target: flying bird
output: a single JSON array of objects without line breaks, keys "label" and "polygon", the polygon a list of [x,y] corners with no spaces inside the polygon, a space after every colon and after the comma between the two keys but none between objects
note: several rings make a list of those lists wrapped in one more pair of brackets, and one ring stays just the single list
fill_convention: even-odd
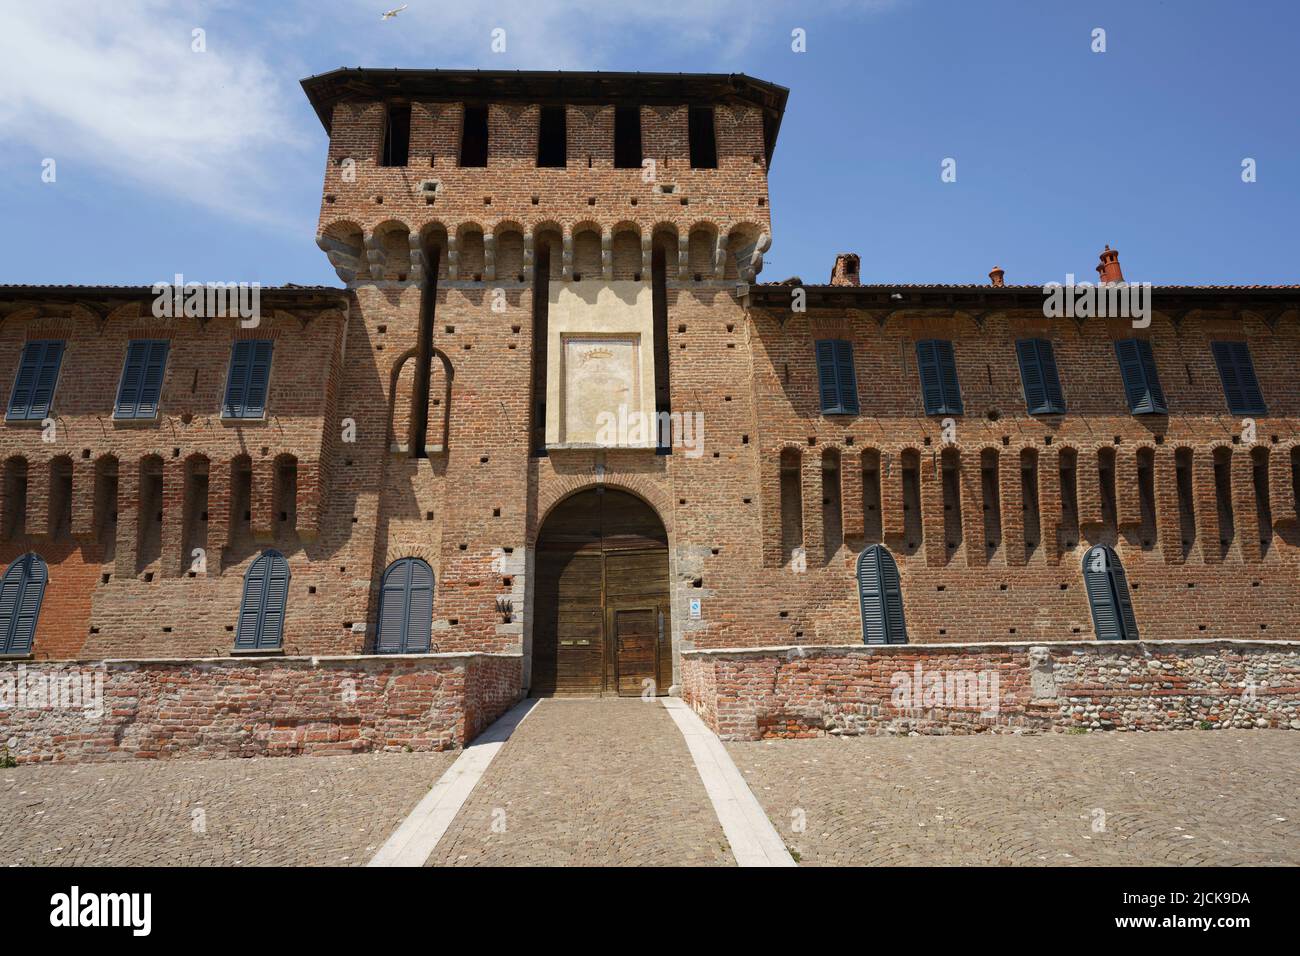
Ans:
[{"label": "flying bird", "polygon": [[380,18],[384,20],[394,18],[401,12],[408,8],[408,4],[404,4],[401,6],[383,13]]}]

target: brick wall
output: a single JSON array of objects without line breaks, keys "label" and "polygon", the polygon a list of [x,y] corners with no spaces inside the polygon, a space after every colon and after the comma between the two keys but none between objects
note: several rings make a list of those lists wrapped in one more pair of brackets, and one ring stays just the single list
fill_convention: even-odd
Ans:
[{"label": "brick wall", "polygon": [[[386,750],[446,750],[464,746],[519,698],[520,658],[479,654],[440,654],[424,656],[116,661],[0,664],[0,741],[19,762],[320,755]],[[65,678],[56,707],[50,699],[48,678]],[[73,673],[82,681],[79,698],[65,680]],[[20,681],[27,690],[18,697]]]},{"label": "brick wall", "polygon": [[[651,181],[638,169],[613,168],[613,105],[569,106],[567,167],[536,168],[537,105],[491,104],[488,167],[459,167],[461,103],[413,103],[411,147],[406,167],[379,166],[384,120],[381,104],[343,103],[334,108],[318,235],[355,295],[352,316],[361,341],[349,341],[349,381],[342,390],[338,414],[355,416],[371,433],[393,421],[393,442],[401,446],[412,414],[411,357],[418,344],[420,288],[437,256],[432,343],[454,374],[446,445],[422,461],[402,452],[374,454],[338,474],[360,497],[382,488],[375,510],[374,578],[395,558],[414,553],[428,560],[436,574],[433,640],[436,650],[520,651],[528,641],[528,551],[550,509],[563,495],[602,480],[640,495],[655,506],[668,527],[680,519],[683,535],[674,555],[675,633],[706,622],[689,622],[685,604],[691,595],[713,596],[703,577],[737,557],[757,532],[757,457],[745,437],[754,431],[745,312],[736,297],[735,253],[770,230],[762,111],[729,103],[716,110],[718,169],[690,169],[685,104],[643,107],[643,154],[656,162]],[[667,268],[669,378],[673,411],[706,414],[706,451],[700,460],[643,451],[570,452],[537,458],[530,442],[530,391],[535,343],[533,336],[533,261],[548,247],[552,280],[649,278],[651,252],[662,250]],[[511,602],[512,620],[499,613],[498,602]],[[737,581],[736,606],[743,606],[745,583]],[[430,407],[431,434],[439,413]]]},{"label": "brick wall", "polygon": [[683,658],[683,696],[723,739],[872,734],[1018,733],[1027,731],[1208,729],[1266,727],[1300,730],[1300,642],[1196,640],[1177,642],[1083,642],[877,646],[770,647],[761,649],[688,652]]},{"label": "brick wall", "polygon": [[[976,322],[960,309],[904,306],[888,317],[822,307],[791,315],[760,307],[749,311],[762,507],[761,556],[750,550],[756,593],[749,612],[717,626],[699,646],[742,646],[753,643],[830,643],[859,628],[853,577],[855,556],[868,544],[883,542],[898,561],[911,642],[1088,638],[1093,629],[1080,571],[1083,554],[1095,543],[1114,546],[1127,572],[1140,633],[1146,638],[1294,639],[1300,628],[1295,582],[1300,576],[1300,531],[1296,523],[1296,453],[1300,400],[1290,368],[1300,347],[1300,327],[1291,321],[1269,323],[1224,301],[1187,319],[1163,312],[1158,288],[1151,328],[1136,331],[1127,320],[1052,321],[1023,308],[992,311]],[[1247,339],[1270,413],[1255,419],[1255,445],[1242,442],[1243,420],[1229,414],[1208,342],[1218,339]],[[927,337],[952,340],[965,407],[950,442],[942,433],[944,416],[924,415],[914,343]],[[1052,339],[1068,408],[1067,415],[1029,416],[1025,409],[1015,351],[1015,339],[1034,336]],[[1150,339],[1171,414],[1134,417],[1128,409],[1112,342],[1135,334]],[[859,415],[821,415],[812,343],[821,337],[852,341],[861,402]],[[1225,474],[1234,525],[1221,523],[1214,464],[1216,454],[1230,459]],[[1181,516],[1176,460],[1190,455],[1192,516]],[[1021,460],[1035,462],[1038,505],[1028,521]],[[1060,464],[1075,459],[1076,507],[1069,509]],[[1259,460],[1267,493],[1264,519],[1254,467]],[[806,553],[806,565],[791,562],[791,537]],[[797,483],[781,479],[783,453]],[[828,518],[836,514],[843,532],[828,533]]]},{"label": "brick wall", "polygon": [[[31,427],[0,425],[0,461],[27,472],[21,531],[10,522],[9,481],[0,482],[0,562],[35,549],[52,569],[34,648],[36,658],[213,656],[229,653],[246,569],[263,547],[283,550],[291,571],[284,640],[286,654],[360,654],[374,648],[378,581],[392,560],[421,556],[436,572],[432,650],[522,653],[529,647],[531,546],[560,498],[599,482],[638,494],[656,509],[669,532],[674,647],[681,649],[836,643],[860,631],[853,560],[866,544],[882,540],[897,558],[912,643],[1088,639],[1093,630],[1079,563],[1091,543],[1113,544],[1126,569],[1143,638],[1293,639],[1300,627],[1300,555],[1294,475],[1300,402],[1292,382],[1300,336],[1291,299],[1264,315],[1235,307],[1234,292],[1201,300],[1206,308],[1162,313],[1158,292],[1150,336],[1172,415],[1136,418],[1126,411],[1112,340],[1135,333],[1126,322],[1049,320],[1029,308],[967,310],[934,294],[869,312],[854,305],[867,287],[836,286],[844,300],[780,314],[738,276],[734,253],[771,232],[762,110],[724,102],[717,109],[718,169],[690,169],[684,104],[642,107],[643,153],[656,161],[654,181],[612,164],[613,105],[569,106],[567,168],[536,168],[537,105],[514,95],[489,107],[489,166],[463,169],[458,162],[462,104],[413,98],[409,164],[380,167],[384,104],[350,99],[334,107],[317,238],[349,288],[335,292],[284,289],[260,331],[278,336],[266,422],[222,424],[216,413],[236,322],[148,319],[147,302],[48,292],[2,302],[0,388],[6,395],[24,338],[62,336],[70,340],[55,404],[60,434],[51,446]],[[705,417],[702,455],[621,450],[532,454],[533,262],[548,248],[552,281],[636,276],[659,250],[666,260],[666,343],[672,412]],[[111,407],[126,341],[137,334],[174,339],[158,422],[145,426],[112,424]],[[1207,343],[1216,337],[1248,340],[1270,410],[1258,423],[1256,448],[1239,444],[1242,423],[1227,414]],[[949,447],[921,406],[914,342],[928,336],[953,340],[966,412]],[[1025,415],[1013,342],[1026,334],[1052,338],[1070,413],[1036,418]],[[830,336],[853,341],[862,412],[854,416],[821,415],[812,342]],[[409,445],[422,298],[433,295],[429,458],[413,457]],[[298,461],[297,529],[278,519],[274,462],[288,454]],[[117,522],[107,522],[94,494],[100,465],[117,468]],[[1038,531],[1026,519],[1020,462],[1037,462]],[[51,527],[60,470],[72,469],[70,526]],[[1181,520],[1176,462],[1190,453],[1194,521]],[[1215,482],[1214,455],[1231,455],[1224,472],[1235,519],[1227,535]],[[188,517],[192,478],[207,469],[208,522]],[[1252,457],[1266,449],[1270,518],[1262,524]],[[1060,463],[1074,455],[1077,508],[1068,510]],[[194,545],[209,550],[207,572],[189,577],[187,557]]]},{"label": "brick wall", "polygon": [[[0,513],[5,514],[0,559],[5,565],[29,550],[40,554],[51,569],[32,653],[38,660],[112,656],[179,657],[223,654],[231,648],[245,570],[265,547],[285,553],[293,575],[284,644],[291,653],[343,653],[360,650],[364,635],[353,635],[340,621],[365,621],[373,539],[352,526],[350,503],[336,496],[326,510],[323,491],[337,430],[336,408],[346,322],[340,293],[302,291],[265,296],[259,326],[244,330],[236,319],[153,318],[148,297],[20,302],[0,328],[0,348],[10,360],[0,368],[0,392],[9,396],[24,340],[51,337],[67,341],[51,414],[53,430],[8,422],[0,427],[0,454],[7,480],[0,484]],[[128,342],[139,337],[171,342],[158,415],[153,420],[122,422],[112,416]],[[270,338],[275,344],[265,417],[260,420],[223,420],[221,410],[232,342],[241,337]],[[350,609],[338,568],[361,561],[361,600]],[[280,469],[291,462],[294,478],[286,481]],[[205,551],[203,566],[195,566],[194,549]]]}]

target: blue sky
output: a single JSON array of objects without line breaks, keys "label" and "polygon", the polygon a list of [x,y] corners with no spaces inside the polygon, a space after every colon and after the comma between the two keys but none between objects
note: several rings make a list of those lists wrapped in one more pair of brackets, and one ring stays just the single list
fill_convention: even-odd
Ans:
[{"label": "blue sky", "polygon": [[[1127,279],[1164,283],[1300,283],[1300,75],[1293,46],[1300,29],[1300,5],[1289,0],[1080,2],[940,0],[823,0],[817,4],[731,0],[657,0],[653,3],[562,3],[551,0],[413,0],[399,17],[382,23],[378,14],[401,0],[125,0],[61,3],[4,0],[0,25],[0,283],[150,283],[184,272],[187,279],[338,284],[313,239],[327,142],[297,82],[340,66],[743,72],[787,86],[791,93],[771,176],[773,243],[762,278],[826,281],[836,251],[861,253],[865,282],[982,282],[997,263],[1011,282],[1063,281],[1068,271],[1089,279],[1104,243],[1119,248]],[[490,52],[490,32],[506,29],[507,52]],[[791,30],[806,30],[807,52],[791,51]],[[957,181],[940,181],[943,159],[956,159]],[[1242,183],[1241,162],[1255,159],[1258,181]],[[1091,52],[1093,29],[1106,30],[1106,53]],[[193,29],[206,30],[206,53],[191,50]],[[55,159],[56,182],[41,182],[45,158]]]}]

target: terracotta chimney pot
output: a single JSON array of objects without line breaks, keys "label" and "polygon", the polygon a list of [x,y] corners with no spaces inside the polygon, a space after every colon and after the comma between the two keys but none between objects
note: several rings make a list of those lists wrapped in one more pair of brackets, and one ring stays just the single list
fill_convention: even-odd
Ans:
[{"label": "terracotta chimney pot", "polygon": [[1100,283],[1121,283],[1124,279],[1118,257],[1118,252],[1106,245],[1104,250],[1100,255],[1100,262],[1096,267]]},{"label": "terracotta chimney pot", "polygon": [[1004,287],[1004,279],[1005,271],[999,266],[996,265],[988,274],[992,284],[995,287]]}]

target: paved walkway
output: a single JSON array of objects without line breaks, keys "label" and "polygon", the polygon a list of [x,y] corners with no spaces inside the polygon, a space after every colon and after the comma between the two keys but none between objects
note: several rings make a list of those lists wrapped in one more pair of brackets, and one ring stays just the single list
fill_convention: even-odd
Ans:
[{"label": "paved walkway", "polygon": [[[439,815],[412,811],[452,789],[437,828],[408,855],[431,865],[734,865],[737,861],[718,816],[728,820],[742,858],[764,854],[774,863],[787,845],[804,865],[1198,865],[1300,865],[1300,733],[1279,731],[833,739],[721,744],[692,725],[680,727],[660,701],[607,699],[538,701],[503,744],[480,738],[479,754],[412,754],[24,766],[0,770],[0,865],[357,865],[372,861],[400,830]],[[765,814],[778,833],[755,837]],[[742,772],[725,767],[728,753]]]},{"label": "paved walkway", "polygon": [[0,865],[363,865],[455,759],[454,753],[181,761],[177,760],[70,765],[27,765],[0,770]]},{"label": "paved walkway", "polygon": [[727,744],[729,751],[785,841],[805,865],[1300,865],[1300,733],[1285,731],[1186,731],[1137,734],[821,739]]},{"label": "paved walkway", "polygon": [[735,865],[733,856],[682,735],[659,701],[610,698],[602,699],[544,699],[537,704],[496,757],[430,857],[428,865]]}]

